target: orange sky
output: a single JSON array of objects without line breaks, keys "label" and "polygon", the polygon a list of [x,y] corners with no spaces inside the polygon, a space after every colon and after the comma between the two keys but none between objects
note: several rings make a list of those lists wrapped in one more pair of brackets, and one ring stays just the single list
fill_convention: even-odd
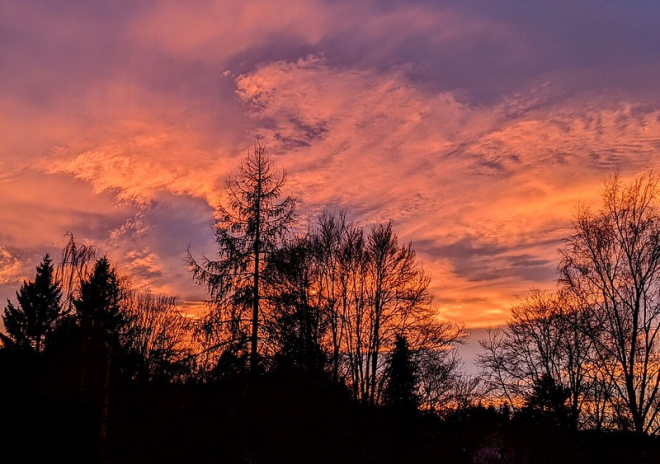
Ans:
[{"label": "orange sky", "polygon": [[303,220],[312,220],[323,208],[346,208],[350,217],[366,224],[392,219],[401,241],[412,240],[424,268],[430,273],[440,316],[477,328],[503,323],[510,304],[532,287],[552,289],[560,239],[568,233],[577,200],[597,203],[600,182],[618,168],[624,176],[655,165],[660,142],[660,101],[657,87],[660,8],[652,2],[594,1],[526,5],[513,1],[331,1],[249,2],[202,0],[152,2],[71,0],[66,2],[5,0],[0,6],[0,286],[1,297],[10,297],[47,251],[58,256],[68,230],[84,243],[95,244],[134,277],[134,286],[175,294],[189,306],[204,296],[194,287],[184,265],[185,248],[213,253],[210,230],[213,208],[222,197],[222,184],[257,135],[288,174],[287,192],[298,197]]}]

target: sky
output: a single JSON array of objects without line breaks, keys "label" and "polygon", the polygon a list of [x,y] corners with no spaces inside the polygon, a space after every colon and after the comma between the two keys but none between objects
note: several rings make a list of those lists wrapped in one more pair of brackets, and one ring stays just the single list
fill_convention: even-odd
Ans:
[{"label": "sky", "polygon": [[0,4],[0,298],[5,301],[33,271],[47,251],[58,260],[69,230],[79,242],[96,246],[132,278],[134,288],[176,295],[182,307],[193,311],[205,295],[194,285],[184,262],[188,245],[197,256],[215,253],[210,231],[214,209],[224,198],[224,181],[258,137],[287,176],[285,192],[297,197],[302,221],[312,222],[321,211],[345,209],[350,218],[366,226],[391,220],[401,242],[412,241],[421,265],[431,276],[438,316],[477,329],[504,324],[511,305],[534,288],[553,289],[562,238],[568,236],[578,201],[597,207],[602,181],[618,170],[624,178],[657,166],[660,147],[660,3],[648,0],[579,0],[546,2],[511,0],[248,1],[4,0]]}]

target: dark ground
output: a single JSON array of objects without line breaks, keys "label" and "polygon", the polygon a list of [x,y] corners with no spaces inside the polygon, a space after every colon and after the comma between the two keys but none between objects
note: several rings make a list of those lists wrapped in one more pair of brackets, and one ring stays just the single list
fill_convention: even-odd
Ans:
[{"label": "dark ground", "polygon": [[253,380],[243,377],[216,383],[180,385],[165,383],[116,382],[109,400],[107,435],[103,442],[99,439],[100,409],[94,401],[82,399],[74,389],[36,367],[30,371],[5,368],[0,372],[1,433],[0,444],[3,463],[49,462],[166,463],[467,463],[485,464],[504,463],[520,464],[569,463],[583,464],[660,463],[660,439],[620,433],[571,432],[560,427],[549,416],[525,415],[512,418],[492,408],[477,407],[457,412],[444,420],[428,414],[399,412],[356,404],[345,389],[328,381],[297,373],[263,375]]}]

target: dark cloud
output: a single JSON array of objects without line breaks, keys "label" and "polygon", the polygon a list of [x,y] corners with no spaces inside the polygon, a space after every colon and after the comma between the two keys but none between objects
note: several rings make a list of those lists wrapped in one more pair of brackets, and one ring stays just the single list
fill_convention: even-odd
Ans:
[{"label": "dark cloud", "polygon": [[555,273],[557,263],[549,259],[543,258],[531,253],[521,253],[521,250],[537,247],[558,247],[560,242],[553,240],[540,240],[536,243],[530,244],[524,244],[508,243],[504,245],[488,242],[481,238],[466,236],[455,242],[446,244],[430,243],[426,241],[417,241],[416,245],[436,257],[450,260],[456,275],[464,278],[470,282],[492,282],[510,278],[514,278],[518,281],[546,282],[552,280]]}]

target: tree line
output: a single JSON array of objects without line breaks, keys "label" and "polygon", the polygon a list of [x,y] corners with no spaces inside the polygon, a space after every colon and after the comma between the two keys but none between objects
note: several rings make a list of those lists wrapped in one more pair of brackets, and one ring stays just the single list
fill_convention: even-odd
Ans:
[{"label": "tree line", "polygon": [[484,351],[479,358],[492,392],[514,407],[523,409],[532,407],[551,415],[558,421],[570,428],[631,431],[641,434],[657,434],[660,425],[660,224],[658,178],[649,171],[626,184],[617,174],[605,182],[600,209],[595,210],[582,205],[578,209],[571,234],[564,241],[558,271],[559,276],[555,293],[535,291],[513,308],[506,327],[490,332],[489,338],[481,343]]},{"label": "tree line", "polygon": [[226,183],[227,205],[216,210],[213,232],[218,252],[211,258],[196,258],[189,250],[188,263],[193,279],[208,290],[208,312],[198,318],[187,317],[177,309],[175,297],[131,290],[130,276],[124,276],[94,248],[78,244],[71,233],[57,265],[47,253],[37,267],[34,280],[25,281],[1,314],[6,333],[0,335],[0,368],[8,377],[38,376],[38,381],[64,396],[81,401],[96,419],[96,441],[104,443],[115,397],[135,383],[209,384],[237,379],[255,379],[268,373],[301,373],[345,388],[355,402],[370,407],[382,405],[410,413],[422,409],[439,411],[469,394],[457,387],[466,383],[455,347],[468,335],[462,326],[437,319],[429,290],[430,278],[420,266],[411,243],[400,243],[391,222],[365,227],[348,219],[346,212],[324,212],[301,234],[295,199],[281,195],[285,177],[257,142]]},{"label": "tree line", "polygon": [[[153,408],[160,395],[173,401],[218,401],[206,389],[219,387],[245,408],[240,459],[256,462],[259,443],[267,441],[259,427],[259,405],[268,397],[263,382],[270,378],[294,379],[325,396],[323,385],[332,386],[332,395],[323,397],[335,408],[318,415],[335,424],[345,424],[346,400],[368,411],[387,410],[407,419],[427,417],[472,424],[475,416],[488,423],[552,424],[553,430],[635,431],[640,435],[657,434],[660,408],[660,324],[660,222],[657,180],[650,172],[625,185],[617,175],[606,182],[601,210],[579,207],[571,235],[563,242],[557,292],[534,291],[513,308],[506,326],[490,332],[479,358],[480,376],[466,376],[456,348],[468,335],[462,326],[439,319],[432,304],[429,275],[421,268],[412,244],[400,242],[391,222],[366,227],[349,219],[345,211],[325,212],[303,227],[296,211],[296,199],[282,194],[285,178],[257,141],[227,182],[225,202],[214,211],[213,235],[217,249],[211,257],[186,253],[192,279],[208,291],[208,312],[196,318],[180,313],[174,296],[131,290],[130,276],[124,276],[95,248],[79,244],[70,233],[58,264],[47,254],[37,267],[34,280],[24,281],[2,315],[5,331],[0,337],[1,394],[31,402],[38,398],[67,410],[90,449],[88,454],[102,461],[112,437],[117,441],[121,412],[137,399]],[[367,414],[367,430],[378,430]],[[294,382],[292,389],[301,397],[305,395]]]},{"label": "tree line", "polygon": [[459,363],[454,347],[467,335],[462,327],[438,319],[431,304],[430,279],[420,266],[411,243],[401,245],[391,223],[375,225],[369,229],[347,219],[346,212],[322,213],[305,233],[292,233],[296,224],[295,199],[281,195],[284,173],[276,168],[259,143],[244,159],[236,175],[229,178],[226,184],[228,206],[217,208],[214,235],[218,250],[216,257],[198,260],[189,251],[188,262],[195,280],[206,287],[210,296],[210,311],[203,321],[204,351],[218,376],[237,370],[256,373],[266,370],[292,369],[329,376],[332,381],[347,385],[356,400],[373,405],[382,404],[392,369],[391,354],[397,346],[410,355],[410,365],[417,380],[408,394],[425,407],[436,407],[449,398],[452,381],[458,376]]}]

